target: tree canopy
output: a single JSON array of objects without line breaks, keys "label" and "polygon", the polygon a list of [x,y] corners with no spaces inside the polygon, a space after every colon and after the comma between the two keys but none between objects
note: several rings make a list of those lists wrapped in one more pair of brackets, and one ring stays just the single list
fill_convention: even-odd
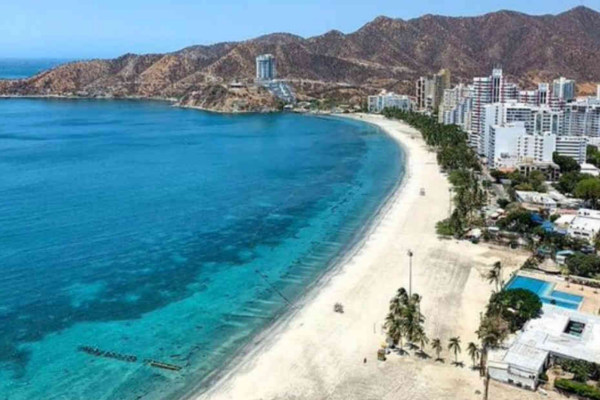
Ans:
[{"label": "tree canopy", "polygon": [[553,162],[559,166],[561,173],[574,172],[580,172],[581,168],[577,161],[571,157],[563,156],[556,152],[553,152]]},{"label": "tree canopy", "polygon": [[528,320],[539,317],[541,313],[542,304],[538,296],[534,293],[528,290],[522,289],[510,289],[494,293],[492,295],[489,302],[486,315],[489,317],[494,316],[499,316],[507,322],[511,331],[515,332],[521,329]]},{"label": "tree canopy", "polygon": [[578,252],[566,259],[566,264],[570,274],[585,277],[594,277],[600,274],[600,257],[594,254],[585,254]]}]

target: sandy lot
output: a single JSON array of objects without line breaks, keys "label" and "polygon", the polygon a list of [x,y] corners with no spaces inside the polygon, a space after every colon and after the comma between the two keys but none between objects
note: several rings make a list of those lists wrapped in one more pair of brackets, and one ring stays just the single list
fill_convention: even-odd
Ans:
[{"label": "sandy lot", "polygon": [[[353,258],[339,268],[304,301],[300,309],[251,345],[247,354],[207,392],[199,395],[197,399],[341,399],[480,399],[483,385],[478,372],[471,369],[466,349],[468,342],[476,341],[475,330],[493,287],[482,277],[496,260],[503,261],[506,276],[526,259],[526,254],[488,246],[439,239],[435,233],[435,223],[449,215],[449,184],[437,166],[434,153],[429,151],[417,132],[404,124],[375,116],[361,116],[363,120],[379,125],[404,146],[408,154],[408,171],[404,186],[394,195],[382,217]],[[408,248],[413,251],[413,291],[423,295],[422,311],[426,318],[425,327],[430,338],[440,338],[446,348],[449,337],[461,336],[463,351],[459,358],[466,365],[462,368],[451,365],[452,356],[444,350],[445,364],[420,358],[413,354],[402,356],[392,354],[385,363],[376,360],[376,352],[385,338],[382,325],[390,299],[399,287],[408,287]],[[531,399],[548,397],[493,382],[490,388],[490,399]],[[333,313],[333,305],[338,301],[344,304],[345,314]],[[426,196],[420,196],[420,188],[425,188]]]}]

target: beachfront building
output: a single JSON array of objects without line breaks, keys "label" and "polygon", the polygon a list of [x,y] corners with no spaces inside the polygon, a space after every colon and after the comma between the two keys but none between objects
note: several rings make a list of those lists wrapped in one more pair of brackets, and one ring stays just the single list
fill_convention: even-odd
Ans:
[{"label": "beachfront building", "polygon": [[430,77],[420,77],[416,83],[416,89],[417,109],[420,111],[427,111],[434,112],[438,110],[442,102],[445,90],[450,88],[451,75],[449,70],[443,69],[436,74]]},{"label": "beachfront building", "polygon": [[532,390],[536,389],[540,381],[540,376],[545,369],[559,359],[582,360],[600,364],[600,318],[595,316],[568,309],[545,304],[540,318],[530,320],[519,334],[504,348],[490,351],[488,355],[488,371],[490,378]]},{"label": "beachfront building", "polygon": [[595,237],[600,231],[600,210],[582,209],[578,209],[577,215],[571,223],[567,231],[568,235],[574,238],[586,240],[592,243]]},{"label": "beachfront building", "polygon": [[368,111],[371,113],[378,113],[382,112],[386,108],[390,108],[399,109],[405,111],[412,111],[412,102],[409,96],[403,95],[398,95],[392,92],[386,92],[384,91],[378,95],[372,96],[368,96]]},{"label": "beachfront building", "polygon": [[567,102],[574,100],[576,96],[576,88],[575,81],[564,77],[557,78],[553,81],[552,90],[553,95],[558,99]]},{"label": "beachfront building", "polygon": [[270,54],[263,54],[256,57],[256,80],[260,82],[270,81],[276,79],[276,61],[274,56]]}]

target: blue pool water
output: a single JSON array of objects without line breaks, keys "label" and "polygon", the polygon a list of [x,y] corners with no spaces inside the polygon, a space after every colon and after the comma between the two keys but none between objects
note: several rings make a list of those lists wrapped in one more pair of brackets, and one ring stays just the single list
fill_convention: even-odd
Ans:
[{"label": "blue pool water", "polygon": [[[276,319],[350,247],[404,175],[403,153],[393,140],[374,127],[355,121],[286,114],[231,116],[174,108],[162,103],[126,101],[50,100],[0,100],[0,337],[0,399],[160,399],[180,396],[226,363],[253,337]],[[94,357],[76,350],[81,344],[183,366],[177,373],[150,368],[141,362],[129,363]]]},{"label": "blue pool water", "polygon": [[565,308],[576,310],[578,309],[583,297],[559,291],[553,290],[554,284],[544,281],[522,276],[517,276],[510,280],[506,287],[508,289],[524,289],[529,290],[536,294],[543,303],[558,306]]}]

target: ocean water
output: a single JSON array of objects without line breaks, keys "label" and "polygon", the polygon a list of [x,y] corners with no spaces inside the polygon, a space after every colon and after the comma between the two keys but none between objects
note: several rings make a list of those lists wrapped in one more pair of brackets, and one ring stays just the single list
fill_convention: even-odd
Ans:
[{"label": "ocean water", "polygon": [[45,70],[53,68],[61,64],[69,62],[71,60],[65,59],[17,59],[13,58],[9,59],[4,59],[0,58],[0,79],[21,79],[30,77]]},{"label": "ocean water", "polygon": [[[211,373],[223,367],[257,334],[274,322],[360,237],[360,232],[401,180],[404,172],[403,151],[377,128],[356,121],[288,114],[231,116],[174,108],[165,103],[132,101],[7,99],[0,101],[0,399],[153,399],[176,398],[194,387],[204,388]],[[139,357],[136,362],[125,362],[78,351],[80,345]],[[183,367],[177,372],[154,368],[142,362],[153,359]]]}]

